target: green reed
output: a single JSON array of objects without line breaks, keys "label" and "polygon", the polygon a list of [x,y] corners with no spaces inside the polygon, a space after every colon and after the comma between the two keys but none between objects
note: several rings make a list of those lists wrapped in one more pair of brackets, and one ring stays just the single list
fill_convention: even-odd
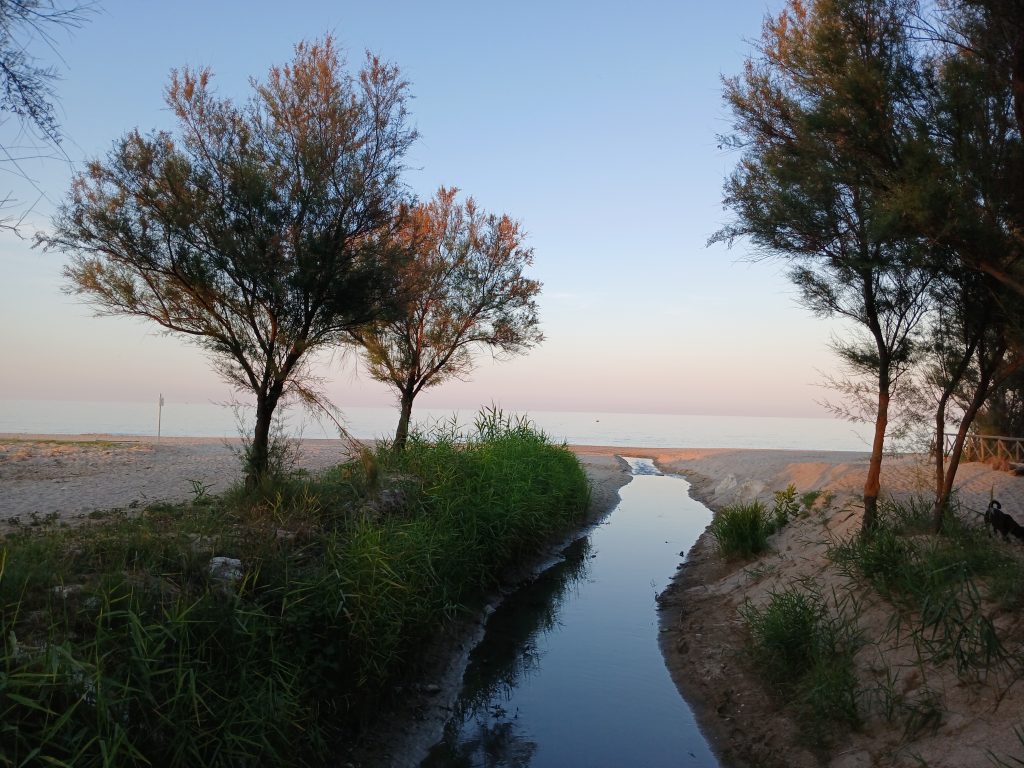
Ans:
[{"label": "green reed", "polygon": [[879,526],[870,536],[855,535],[830,547],[830,558],[850,576],[865,580],[898,608],[892,629],[907,632],[922,659],[933,662],[952,661],[960,675],[985,674],[991,667],[1014,662],[996,631],[992,616],[999,609],[1018,609],[1024,599],[1024,568],[1020,559],[1005,546],[989,537],[983,527],[967,525],[955,514],[945,523],[943,535],[928,534],[930,505],[919,501],[901,504],[890,501],[880,506]]},{"label": "green reed", "polygon": [[[393,692],[396,684],[413,676],[424,645],[437,640],[452,617],[475,610],[486,591],[499,583],[503,571],[534,555],[542,545],[580,521],[588,503],[588,484],[576,458],[523,421],[490,409],[474,433],[461,434],[450,424],[432,434],[416,434],[398,456],[384,445],[318,477],[291,476],[257,489],[238,489],[220,498],[198,493],[192,504],[154,506],[135,516],[116,512],[80,529],[48,527],[17,532],[0,542],[0,638],[4,649],[0,680],[0,765],[323,765]],[[243,564],[236,580],[224,580],[209,571],[212,556],[236,558]]]}]

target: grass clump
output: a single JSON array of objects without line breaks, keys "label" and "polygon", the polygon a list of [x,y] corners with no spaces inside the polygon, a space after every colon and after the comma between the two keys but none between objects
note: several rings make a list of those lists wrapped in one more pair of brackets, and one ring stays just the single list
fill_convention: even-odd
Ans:
[{"label": "grass clump", "polygon": [[772,531],[765,506],[759,500],[746,504],[733,505],[726,507],[716,514],[710,526],[710,531],[722,554],[728,557],[737,557],[748,558],[761,553],[767,548],[767,540]]},{"label": "grass clump", "polygon": [[770,512],[762,502],[756,500],[747,504],[737,504],[726,507],[716,514],[710,526],[710,531],[722,554],[728,557],[750,558],[768,549],[768,537],[780,531],[799,511],[800,505],[796,498],[796,488],[791,484],[787,489],[775,492],[773,506]]},{"label": "grass clump", "polygon": [[[132,518],[122,511],[78,529],[25,529],[0,541],[0,765],[322,765],[337,757],[339,746],[414,670],[422,649],[440,634],[450,618],[470,609],[506,568],[582,518],[588,501],[587,479],[574,456],[528,425],[492,410],[475,432],[461,436],[451,424],[431,435],[416,435],[398,456],[385,446],[315,478],[298,475],[218,497],[196,491],[193,504],[153,506]],[[227,577],[210,567],[213,556],[238,560],[237,572]]]},{"label": "grass clump", "polygon": [[781,690],[797,710],[808,737],[814,742],[825,743],[836,728],[857,726],[860,722],[858,707],[859,694],[853,661],[855,653],[861,642],[847,602],[833,596],[831,607],[814,585],[806,584],[772,592],[763,608],[747,604],[740,611],[750,631],[754,663],[766,679]]}]

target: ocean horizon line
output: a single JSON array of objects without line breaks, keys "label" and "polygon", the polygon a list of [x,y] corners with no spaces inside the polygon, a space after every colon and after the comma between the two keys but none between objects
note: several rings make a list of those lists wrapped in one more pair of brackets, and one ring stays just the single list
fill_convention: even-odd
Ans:
[{"label": "ocean horizon line", "polygon": [[[767,448],[865,451],[869,434],[865,426],[822,417],[745,416],[661,414],[589,411],[519,411],[504,409],[507,414],[523,415],[555,441],[575,445],[696,448]],[[219,404],[166,402],[161,409],[157,403],[132,403],[128,402],[0,400],[0,433],[62,435],[93,434],[182,437],[235,438],[252,428],[246,418],[236,419],[234,409]],[[398,418],[397,409],[387,406],[355,406],[342,410],[342,423],[349,436],[360,439],[387,438],[394,434]],[[341,437],[334,425],[293,410],[283,413],[284,434],[315,439],[332,439]],[[427,432],[433,425],[450,423],[453,417],[462,428],[469,428],[480,409],[414,408],[414,424]]]}]

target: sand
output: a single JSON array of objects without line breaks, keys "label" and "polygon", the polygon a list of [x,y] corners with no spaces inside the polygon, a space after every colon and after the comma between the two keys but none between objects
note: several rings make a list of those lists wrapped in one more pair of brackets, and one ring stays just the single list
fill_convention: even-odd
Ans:
[{"label": "sand", "polygon": [[[771,498],[772,492],[793,483],[799,491],[826,490],[835,495],[827,511],[791,523],[773,542],[773,550],[756,563],[723,562],[708,535],[701,536],[661,600],[662,647],[671,673],[724,766],[829,766],[833,768],[929,765],[934,768],[991,765],[987,749],[1010,765],[1024,753],[1013,727],[1023,724],[1024,687],[1001,675],[966,684],[948,669],[910,665],[906,650],[881,639],[892,612],[865,593],[866,609],[860,619],[872,654],[882,654],[899,671],[898,692],[911,699],[926,686],[940,695],[945,714],[939,728],[905,739],[903,729],[874,718],[826,751],[800,747],[797,725],[751,669],[745,653],[745,634],[736,609],[746,600],[765,601],[768,592],[799,579],[813,578],[825,589],[845,586],[824,555],[828,542],[858,530],[861,514],[857,500],[867,467],[866,453],[759,450],[678,450],[576,446],[594,488],[590,520],[595,520],[615,506],[618,488],[630,480],[617,455],[652,457],[664,471],[682,474],[692,483],[691,494],[716,510],[732,502]],[[166,438],[159,443],[146,437],[0,435],[0,521],[21,525],[50,516],[78,522],[96,510],[140,507],[155,501],[180,501],[192,498],[198,486],[221,492],[240,476],[235,444],[216,439]],[[982,511],[992,494],[1024,522],[1024,478],[969,463],[960,469],[958,487],[965,514]],[[403,747],[396,744],[383,764],[412,765],[444,717],[444,703],[456,694],[460,666],[446,661],[438,666],[441,693],[429,696],[432,705],[411,701],[413,719],[422,724]],[[882,495],[926,494],[932,485],[931,467],[916,456],[885,460]],[[308,440],[299,466],[314,470],[337,463],[349,450],[342,441]],[[1018,639],[1024,636],[1019,615],[996,615],[996,625]],[[457,640],[456,656],[463,659],[480,627],[468,626]],[[858,660],[866,681],[877,666],[867,656]]]},{"label": "sand", "polygon": [[[760,451],[652,451],[662,469],[677,472],[692,480],[691,494],[716,510],[727,504],[759,498],[769,502],[773,491],[794,483],[799,491],[828,490],[836,494],[828,509],[795,522],[774,538],[772,550],[754,563],[724,563],[707,533],[697,542],[669,589],[661,596],[662,649],[671,672],[724,766],[861,768],[895,766],[929,766],[933,768],[1023,764],[1024,747],[1014,730],[1022,725],[1024,685],[1007,674],[991,674],[983,680],[961,680],[950,665],[919,665],[905,635],[899,642],[888,632],[894,611],[869,590],[847,582],[825,557],[829,541],[855,534],[863,518],[858,496],[867,470],[867,454]],[[737,609],[747,600],[761,605],[770,592],[812,578],[823,591],[851,589],[865,607],[858,622],[868,642],[856,659],[858,676],[863,687],[883,683],[883,663],[898,675],[892,690],[907,701],[923,701],[930,690],[943,709],[941,725],[907,737],[904,720],[889,724],[879,714],[868,718],[860,731],[839,739],[830,748],[814,750],[802,746],[797,722],[781,708],[779,698],[760,681],[746,654],[746,636]],[[1005,508],[1024,522],[1024,478],[971,463],[960,468],[957,485],[964,515],[977,523],[992,494]],[[918,456],[884,461],[882,494],[904,499],[930,490],[932,466]],[[1020,653],[1024,624],[1018,614],[994,611],[994,623]],[[996,543],[1021,557],[1022,549],[1017,543]]]},{"label": "sand", "polygon": [[[212,494],[223,492],[242,477],[238,454],[240,441],[214,438],[164,438],[99,435],[37,435],[0,433],[0,522],[9,524],[13,519],[22,523],[55,515],[70,521],[80,520],[95,510],[142,507],[158,501],[179,502],[193,498],[198,487]],[[336,465],[348,455],[348,444],[340,440],[304,440],[299,466],[312,471]]]}]

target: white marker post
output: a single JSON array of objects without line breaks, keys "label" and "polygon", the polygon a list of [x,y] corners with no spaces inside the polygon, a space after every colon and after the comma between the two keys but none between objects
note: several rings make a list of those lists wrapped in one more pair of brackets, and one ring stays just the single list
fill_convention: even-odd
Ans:
[{"label": "white marker post", "polygon": [[158,408],[158,425],[157,442],[160,443],[161,431],[162,409],[164,405],[164,399],[161,392],[159,395]]}]

